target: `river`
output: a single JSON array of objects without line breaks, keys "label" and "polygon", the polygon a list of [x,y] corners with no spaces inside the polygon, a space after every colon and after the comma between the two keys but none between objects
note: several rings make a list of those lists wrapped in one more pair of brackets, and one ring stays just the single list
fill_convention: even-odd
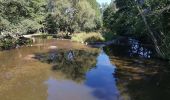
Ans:
[{"label": "river", "polygon": [[[0,52],[0,100],[161,100],[157,98],[163,96],[168,99],[169,88],[166,94],[160,94],[154,99],[152,98],[154,93],[161,93],[160,88],[156,89],[153,85],[152,89],[143,89],[140,83],[136,83],[136,81],[142,80],[145,75],[140,75],[145,71],[141,68],[131,68],[128,66],[135,66],[135,63],[121,67],[130,62],[125,59],[120,59],[117,57],[110,56],[107,50],[97,48],[93,48],[79,43],[75,43],[68,40],[44,39],[36,39],[35,43],[31,46],[27,47],[23,47],[16,49],[5,51]],[[152,84],[146,83],[141,83],[145,86]],[[138,63],[143,63],[135,60],[137,64]],[[134,87],[130,86],[134,83]],[[128,70],[126,73],[124,69]],[[135,74],[129,72],[136,72]],[[137,73],[141,73],[138,75]],[[153,93],[146,93],[151,92]]]}]

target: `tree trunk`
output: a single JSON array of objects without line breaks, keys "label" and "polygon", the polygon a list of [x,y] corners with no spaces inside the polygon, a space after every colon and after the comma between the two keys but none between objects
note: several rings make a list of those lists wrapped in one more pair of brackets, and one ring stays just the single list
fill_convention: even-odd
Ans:
[{"label": "tree trunk", "polygon": [[156,50],[159,55],[159,56],[164,57],[164,53],[162,52],[161,51],[158,45],[156,37],[155,38],[154,34],[148,24],[146,18],[142,12],[141,8],[137,5],[137,8],[144,22],[146,27],[149,32],[149,36],[150,36],[154,44]]}]

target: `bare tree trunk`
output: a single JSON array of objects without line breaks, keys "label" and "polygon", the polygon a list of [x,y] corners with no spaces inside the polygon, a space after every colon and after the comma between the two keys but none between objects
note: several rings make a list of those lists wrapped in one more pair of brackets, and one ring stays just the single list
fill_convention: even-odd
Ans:
[{"label": "bare tree trunk", "polygon": [[149,32],[149,36],[150,35],[152,40],[154,43],[155,48],[157,52],[159,55],[159,56],[163,57],[164,55],[163,51],[162,53],[158,45],[158,43],[156,37],[155,38],[154,34],[150,28],[147,22],[146,18],[143,13],[140,7],[137,5],[137,8],[144,22],[146,27]]}]

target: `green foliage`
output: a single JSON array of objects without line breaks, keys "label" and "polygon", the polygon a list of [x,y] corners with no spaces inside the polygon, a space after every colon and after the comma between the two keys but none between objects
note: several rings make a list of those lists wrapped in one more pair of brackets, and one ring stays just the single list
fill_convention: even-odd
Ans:
[{"label": "green foliage", "polygon": [[106,42],[107,41],[111,41],[117,37],[116,33],[105,31],[107,32],[103,32],[102,34]]},{"label": "green foliage", "polygon": [[21,36],[20,36],[16,38],[13,37],[9,35],[5,35],[1,37],[0,38],[0,50],[6,50],[14,48],[18,46],[20,46],[30,44],[32,43],[32,40],[27,38],[25,38]]},{"label": "green foliage", "polygon": [[29,33],[34,33],[39,29],[44,26],[42,26],[42,25],[35,21],[27,19],[26,19],[22,21],[21,20],[21,25],[22,29],[21,27],[22,31],[21,29],[22,33],[26,34]]},{"label": "green foliage", "polygon": [[116,22],[115,17],[116,17],[115,13],[115,9],[111,6],[109,6],[104,10],[103,15],[103,24],[104,28],[105,28],[110,31],[114,32],[116,29],[117,28],[112,26],[116,26],[114,25]]},{"label": "green foliage", "polygon": [[4,30],[8,29],[8,27],[10,23],[9,21],[0,16],[0,33]]},{"label": "green foliage", "polygon": [[72,1],[68,0],[49,0],[48,4],[47,8],[48,7],[49,14],[48,15],[46,18],[45,22],[45,26],[48,32],[54,34],[62,31],[63,32],[70,34],[75,33],[73,32],[88,31],[92,31],[97,30],[101,27],[101,23],[99,15],[99,7],[97,6],[97,2],[92,2],[94,3],[89,2],[86,0],[79,0],[81,1],[71,0]]},{"label": "green foliage", "polygon": [[[104,11],[103,18],[103,24],[107,31],[118,34],[119,35],[133,35],[146,40],[147,37],[147,43],[155,46],[155,48],[160,56],[164,56],[165,58],[170,57],[169,52],[169,48],[170,41],[169,36],[170,36],[169,32],[170,26],[169,28],[170,17],[169,10],[170,12],[169,6],[170,2],[167,0],[116,0]],[[115,9],[113,10],[115,7],[116,4],[116,11]]]},{"label": "green foliage", "polygon": [[49,14],[46,19],[45,26],[46,30],[51,34],[53,34],[57,33],[58,29],[59,25],[58,27],[58,22],[56,17],[54,15],[50,14]]},{"label": "green foliage", "polygon": [[[57,33],[65,33],[63,34],[62,35],[62,37],[68,37],[75,32],[79,32],[83,31],[87,32],[99,30],[101,27],[101,22],[99,6],[96,0],[0,0],[0,34],[4,35],[5,34],[15,35],[16,34],[30,34],[37,33],[41,32],[41,33],[58,34],[59,38],[61,35]],[[3,41],[6,45],[11,44],[11,41]]]},{"label": "green foliage", "polygon": [[8,33],[12,34],[16,33],[23,34],[27,34],[39,32],[47,32],[51,34],[55,34],[61,32],[61,31],[67,33],[67,35],[71,34],[75,32],[86,31],[92,31],[97,30],[102,27],[101,26],[101,22],[100,15],[99,6],[95,0],[47,0],[0,0],[0,33]]},{"label": "green foliage", "polygon": [[4,36],[6,37],[1,37],[0,42],[0,49],[3,50],[9,49],[15,47],[15,39],[10,36]]},{"label": "green foliage", "polygon": [[45,4],[46,0],[1,0],[0,3],[0,16],[1,14],[0,21],[0,32],[7,32],[11,34],[16,33],[22,34],[26,34],[32,32],[38,31],[39,29],[43,27],[43,22],[45,18],[45,8],[46,8]]},{"label": "green foliage", "polygon": [[99,33],[93,33],[95,32],[91,33],[78,33],[73,35],[71,40],[77,42],[83,43],[88,42],[86,43],[93,42],[100,42],[104,41],[104,40],[103,36]]},{"label": "green foliage", "polygon": [[33,43],[32,39],[27,38],[23,37],[18,37],[20,38],[16,39],[15,44],[16,45],[18,46],[29,45]]},{"label": "green foliage", "polygon": [[99,6],[101,5],[98,4],[96,0],[87,0],[91,6],[96,12],[96,15],[99,16],[100,16],[100,11]]}]

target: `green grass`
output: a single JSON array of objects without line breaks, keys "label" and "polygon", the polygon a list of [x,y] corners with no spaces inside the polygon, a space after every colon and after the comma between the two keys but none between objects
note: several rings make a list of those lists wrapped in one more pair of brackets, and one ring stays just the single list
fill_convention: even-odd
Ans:
[{"label": "green grass", "polygon": [[92,32],[88,33],[83,32],[81,33],[77,33],[72,36],[71,40],[75,42],[85,43],[96,42],[101,42],[105,41],[105,40],[101,34],[101,33]]}]

